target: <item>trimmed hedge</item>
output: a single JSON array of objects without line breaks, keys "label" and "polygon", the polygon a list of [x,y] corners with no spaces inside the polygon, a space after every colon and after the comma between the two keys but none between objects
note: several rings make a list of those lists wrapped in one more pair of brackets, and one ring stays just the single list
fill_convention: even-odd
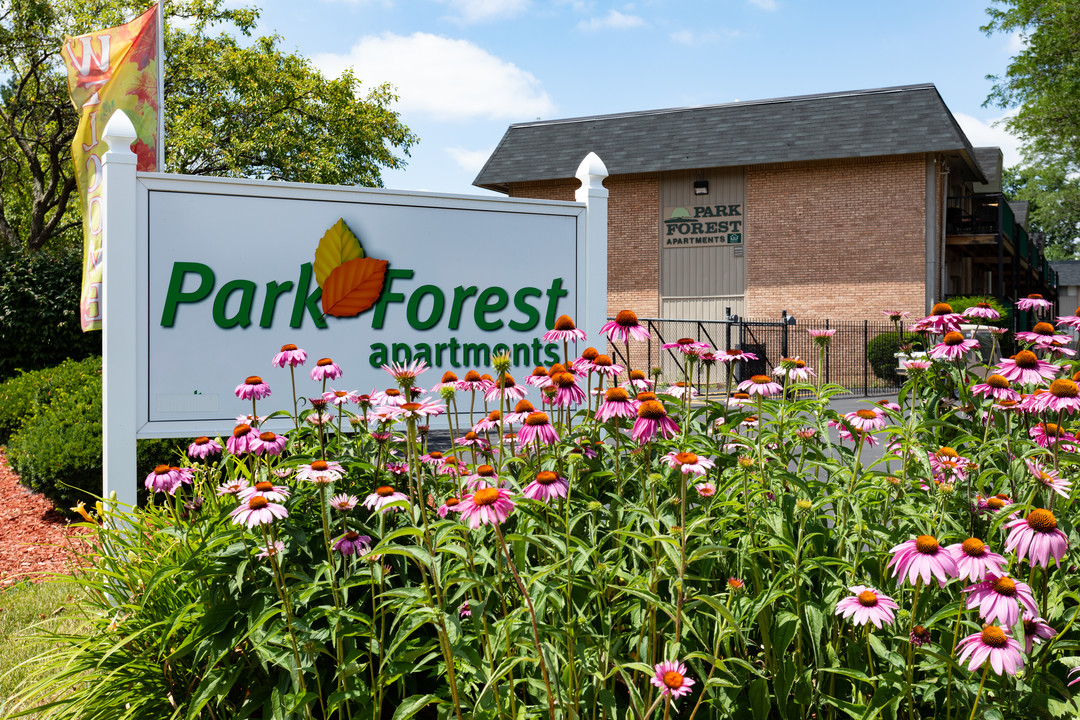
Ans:
[{"label": "trimmed hedge", "polygon": [[[101,358],[93,357],[79,362],[69,361],[51,369],[23,374],[0,385],[0,425],[8,438],[7,458],[23,484],[46,496],[62,511],[66,512],[80,500],[91,501],[102,494],[102,395]],[[142,478],[161,462],[175,461],[185,445],[181,440],[140,440],[137,445],[137,478]]]},{"label": "trimmed hedge", "polygon": [[81,359],[101,354],[101,332],[82,333],[79,322],[79,302],[82,268],[81,251],[33,252],[11,249],[0,255],[0,346],[5,350],[0,356],[0,380],[14,376],[18,370],[29,371],[55,366],[66,358]]},{"label": "trimmed hedge", "polygon": [[875,375],[879,378],[899,385],[903,380],[896,372],[898,362],[895,356],[901,345],[921,344],[923,339],[920,335],[913,333],[904,333],[903,338],[896,332],[887,332],[876,336],[869,341],[866,348],[867,360],[870,364]]}]

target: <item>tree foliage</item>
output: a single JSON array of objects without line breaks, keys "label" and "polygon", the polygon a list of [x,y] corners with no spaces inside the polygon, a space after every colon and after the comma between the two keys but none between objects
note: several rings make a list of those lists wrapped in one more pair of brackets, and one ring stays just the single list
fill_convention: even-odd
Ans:
[{"label": "tree foliage", "polygon": [[[362,92],[361,83],[349,72],[336,79],[325,78],[305,57],[281,51],[278,36],[251,38],[258,16],[257,9],[232,7],[226,0],[171,0],[166,3],[165,74],[166,170],[172,172],[342,184],[381,185],[381,168],[398,168],[417,138],[390,107],[395,98],[392,87],[382,84]],[[79,222],[70,149],[78,118],[69,100],[60,49],[63,36],[80,34],[126,22],[147,8],[148,0],[0,0],[0,243],[35,250],[78,237]]]},{"label": "tree foliage", "polygon": [[1076,257],[1080,235],[1080,178],[1069,171],[1066,163],[1056,163],[1037,166],[1020,166],[1006,169],[1003,176],[1003,190],[1010,198],[1029,202],[1028,228],[1030,232],[1040,232],[1045,234],[1045,254],[1051,261]]}]

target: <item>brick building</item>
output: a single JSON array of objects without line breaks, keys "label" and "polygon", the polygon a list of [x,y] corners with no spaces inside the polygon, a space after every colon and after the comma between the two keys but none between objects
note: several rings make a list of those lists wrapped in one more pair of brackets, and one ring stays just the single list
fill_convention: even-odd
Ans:
[{"label": "brick building", "polygon": [[721,319],[729,312],[745,317],[778,317],[783,309],[800,317],[844,320],[881,319],[880,309],[900,309],[922,317],[937,300],[956,294],[991,294],[1008,301],[1035,291],[1055,298],[1055,274],[1024,227],[1024,210],[1001,195],[1001,153],[995,148],[973,148],[932,84],[515,124],[511,125],[473,184],[513,196],[573,201],[578,163],[591,151],[600,157],[609,171],[608,311],[630,309],[647,318]]}]

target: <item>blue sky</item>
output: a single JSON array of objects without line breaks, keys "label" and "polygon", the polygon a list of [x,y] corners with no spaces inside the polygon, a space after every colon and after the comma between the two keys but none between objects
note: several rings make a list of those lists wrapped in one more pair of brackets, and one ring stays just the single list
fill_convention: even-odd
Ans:
[{"label": "blue sky", "polygon": [[420,138],[405,170],[385,172],[386,187],[456,193],[487,194],[470,183],[511,122],[718,103],[929,82],[934,83],[974,145],[1002,145],[1007,166],[1019,160],[1016,141],[994,124],[1006,111],[981,107],[993,84],[985,76],[1003,73],[1010,57],[1021,47],[1022,37],[980,33],[990,0],[910,0],[905,3],[881,3],[870,0],[642,0],[627,3],[596,0],[278,0],[227,0],[230,4],[260,7],[260,34],[279,33],[283,49],[306,55],[328,75],[350,66],[364,83],[392,82],[398,89],[401,118]]}]

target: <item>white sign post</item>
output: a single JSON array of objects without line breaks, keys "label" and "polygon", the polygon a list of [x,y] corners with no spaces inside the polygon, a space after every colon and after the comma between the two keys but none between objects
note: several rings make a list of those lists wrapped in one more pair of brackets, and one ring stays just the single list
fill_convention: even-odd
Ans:
[{"label": "white sign post", "polygon": [[319,358],[331,357],[345,373],[327,388],[368,393],[395,385],[381,365],[422,361],[432,367],[419,383],[430,388],[448,370],[462,376],[470,368],[489,373],[491,353],[510,353],[514,375],[521,380],[536,367],[562,361],[562,343],[545,343],[541,336],[565,313],[594,339],[571,351],[600,343],[599,330],[606,318],[607,191],[601,185],[607,169],[591,152],[577,171],[583,185],[574,202],[481,197],[136,172],[122,113],[116,113],[105,133],[111,149],[105,157],[106,207],[105,294],[105,495],[114,490],[121,502],[135,502],[134,438],[227,435],[252,405],[233,396],[233,389],[251,375],[261,376],[275,392],[259,409],[291,409],[289,371],[271,367],[270,359],[287,343],[309,351],[308,365],[297,373],[297,393],[316,398],[323,388],[306,374]]}]

